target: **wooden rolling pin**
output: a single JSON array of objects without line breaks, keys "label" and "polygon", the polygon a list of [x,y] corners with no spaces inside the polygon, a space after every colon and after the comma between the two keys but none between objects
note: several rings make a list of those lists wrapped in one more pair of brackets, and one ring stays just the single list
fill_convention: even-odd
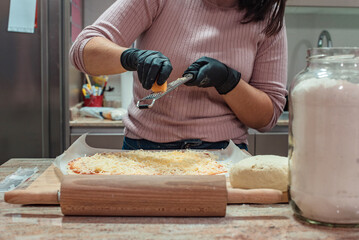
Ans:
[{"label": "wooden rolling pin", "polygon": [[233,189],[227,192],[226,179],[224,175],[216,176],[122,176],[124,175],[110,176],[93,175],[91,176],[66,176],[63,180],[61,186],[60,204],[63,215],[94,215],[117,216],[225,216],[227,203],[239,203],[246,202],[250,199],[256,203],[272,203],[279,202],[283,192],[276,190],[266,190],[262,191],[258,190],[251,192],[245,190]]},{"label": "wooden rolling pin", "polygon": [[282,192],[278,190],[268,189],[256,189],[248,190],[227,188],[225,176],[137,176],[131,176],[117,175],[113,176],[95,175],[67,175],[63,179],[58,200],[58,193],[50,189],[31,193],[31,195],[25,190],[17,190],[5,193],[5,201],[9,203],[24,204],[56,204],[60,203],[61,209],[64,215],[87,215],[110,216],[225,216],[227,203],[257,203],[266,204],[281,202]]}]

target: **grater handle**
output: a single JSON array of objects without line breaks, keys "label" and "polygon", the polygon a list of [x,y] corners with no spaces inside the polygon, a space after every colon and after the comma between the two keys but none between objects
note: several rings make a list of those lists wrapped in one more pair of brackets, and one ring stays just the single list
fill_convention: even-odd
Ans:
[{"label": "grater handle", "polygon": [[151,103],[150,104],[146,104],[142,103],[141,105],[141,100],[137,102],[137,107],[140,109],[146,109],[151,108],[154,104],[156,100],[157,99],[152,99]]}]

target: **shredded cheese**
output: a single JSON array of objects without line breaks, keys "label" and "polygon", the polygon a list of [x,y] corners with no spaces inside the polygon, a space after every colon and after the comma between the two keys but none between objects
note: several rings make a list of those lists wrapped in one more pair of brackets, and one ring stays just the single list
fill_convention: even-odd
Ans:
[{"label": "shredded cheese", "polygon": [[177,151],[153,151],[138,150],[134,151],[130,151],[111,153],[99,153],[92,156],[83,157],[73,160],[68,163],[68,174],[79,174],[128,175],[213,175],[227,172],[223,165],[216,162],[217,156],[214,154],[207,151],[195,151],[191,150]]}]

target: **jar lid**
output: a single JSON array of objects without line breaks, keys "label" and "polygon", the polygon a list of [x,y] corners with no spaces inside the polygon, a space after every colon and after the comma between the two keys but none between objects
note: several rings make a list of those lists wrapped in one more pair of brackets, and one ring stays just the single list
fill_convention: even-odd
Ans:
[{"label": "jar lid", "polygon": [[346,62],[359,63],[359,48],[354,48],[346,47],[344,48],[314,48],[308,49],[307,54],[307,59],[308,61],[323,62]]}]

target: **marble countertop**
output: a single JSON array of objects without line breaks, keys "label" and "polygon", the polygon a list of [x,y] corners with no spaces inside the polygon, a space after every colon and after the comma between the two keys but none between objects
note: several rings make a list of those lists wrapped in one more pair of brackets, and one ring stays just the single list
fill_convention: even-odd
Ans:
[{"label": "marble countertop", "polygon": [[[359,239],[359,229],[349,228],[335,228],[310,225],[295,218],[288,204],[258,205],[253,204],[231,205],[227,207],[226,217],[198,218],[186,217],[91,217],[63,216],[60,207],[56,205],[29,205],[25,206],[8,204],[3,201],[3,193],[0,193],[0,239],[92,239],[179,239],[254,239],[258,240],[265,239],[290,239],[313,240],[317,239],[336,240],[341,239],[350,240]],[[52,159],[12,159],[0,166],[0,181],[20,167],[38,167],[40,171],[19,188],[24,188],[40,175],[51,163]]]}]

